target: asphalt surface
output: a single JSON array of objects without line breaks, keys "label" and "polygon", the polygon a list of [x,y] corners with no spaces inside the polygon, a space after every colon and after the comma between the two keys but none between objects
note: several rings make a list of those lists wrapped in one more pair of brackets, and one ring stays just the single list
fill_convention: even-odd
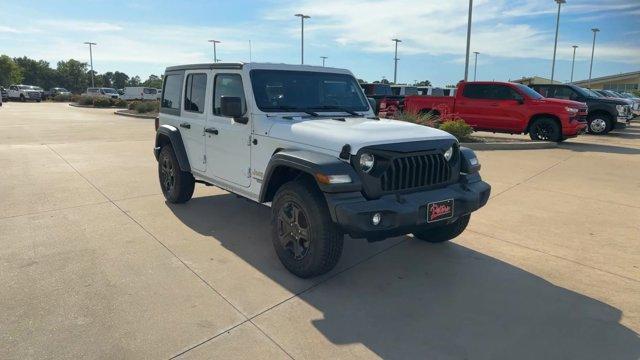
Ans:
[{"label": "asphalt surface", "polygon": [[160,193],[152,150],[154,134],[153,121],[115,116],[112,110],[74,108],[65,104],[9,102],[0,111],[0,359],[89,358],[288,359],[388,358],[393,359],[638,359],[640,349],[640,123],[603,137],[583,136],[552,150],[478,151],[484,179],[494,187],[489,204],[473,215],[468,231],[451,243],[432,245],[404,236],[369,245],[365,240],[346,239],[343,257],[335,270],[317,279],[301,280],[288,273],[278,261],[268,237],[270,210],[214,188],[198,185],[193,199],[185,205],[168,205]]}]

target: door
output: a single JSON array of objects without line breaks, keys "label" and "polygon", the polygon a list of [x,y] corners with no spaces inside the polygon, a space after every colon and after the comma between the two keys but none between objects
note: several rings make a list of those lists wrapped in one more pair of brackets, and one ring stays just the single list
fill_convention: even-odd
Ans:
[{"label": "door", "polygon": [[213,109],[209,112],[206,127],[205,144],[206,142],[207,173],[208,177],[217,178],[247,188],[250,184],[250,143],[251,127],[250,123],[244,124],[221,114],[220,103],[221,97],[239,97],[244,111],[244,116],[248,116],[243,83],[243,79],[240,72],[228,71],[215,71],[213,82]]},{"label": "door", "polygon": [[477,129],[493,129],[498,103],[491,95],[491,85],[479,83],[465,83],[461,96],[455,97],[455,108],[454,112],[458,114],[466,123]]},{"label": "door", "polygon": [[494,84],[492,90],[492,96],[498,105],[495,116],[492,120],[492,123],[495,129],[501,130],[507,132],[520,132],[524,130],[528,119],[526,108],[524,105],[525,98],[513,88],[509,86],[500,84]]},{"label": "door", "polygon": [[200,70],[198,71],[185,72],[183,90],[182,114],[178,121],[177,125],[181,134],[189,160],[191,168],[202,172],[206,172],[206,159],[204,151],[204,130],[207,116],[205,108],[208,79],[208,73],[204,71]]}]

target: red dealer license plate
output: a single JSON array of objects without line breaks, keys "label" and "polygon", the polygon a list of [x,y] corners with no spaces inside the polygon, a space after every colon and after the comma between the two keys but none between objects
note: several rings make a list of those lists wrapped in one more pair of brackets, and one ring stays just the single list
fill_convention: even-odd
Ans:
[{"label": "red dealer license plate", "polygon": [[434,222],[452,218],[454,213],[454,201],[455,200],[451,199],[440,201],[427,204],[427,222]]}]

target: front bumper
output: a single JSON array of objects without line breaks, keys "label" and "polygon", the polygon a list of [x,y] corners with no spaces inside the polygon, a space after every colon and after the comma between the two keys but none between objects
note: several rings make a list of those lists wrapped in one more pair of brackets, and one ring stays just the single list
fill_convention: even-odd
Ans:
[{"label": "front bumper", "polygon": [[[454,221],[461,216],[466,215],[478,209],[487,203],[491,189],[490,185],[480,179],[478,173],[461,177],[461,181],[443,188],[407,194],[390,194],[374,200],[367,200],[360,192],[325,194],[333,220],[347,233],[354,238],[367,238],[371,240],[379,240],[384,238],[412,233],[417,227],[438,227]],[[446,220],[427,223],[427,204],[448,199],[454,199],[453,216]],[[374,227],[370,218],[376,213],[382,214],[382,220],[380,224]]]}]

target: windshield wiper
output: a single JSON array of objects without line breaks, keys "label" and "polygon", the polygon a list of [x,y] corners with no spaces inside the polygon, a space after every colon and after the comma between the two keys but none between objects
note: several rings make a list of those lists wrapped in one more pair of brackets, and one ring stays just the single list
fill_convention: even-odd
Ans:
[{"label": "windshield wiper", "polygon": [[315,117],[319,116],[320,115],[316,113],[307,109],[290,106],[282,105],[283,106],[264,107],[261,109],[270,110],[275,110],[296,111],[303,112],[305,113]]},{"label": "windshield wiper", "polygon": [[[319,106],[321,107],[317,107],[317,109],[328,110],[332,110],[345,112],[353,116],[362,116],[362,115],[356,112],[343,107],[337,106]],[[316,109],[315,106],[314,109]]]}]

